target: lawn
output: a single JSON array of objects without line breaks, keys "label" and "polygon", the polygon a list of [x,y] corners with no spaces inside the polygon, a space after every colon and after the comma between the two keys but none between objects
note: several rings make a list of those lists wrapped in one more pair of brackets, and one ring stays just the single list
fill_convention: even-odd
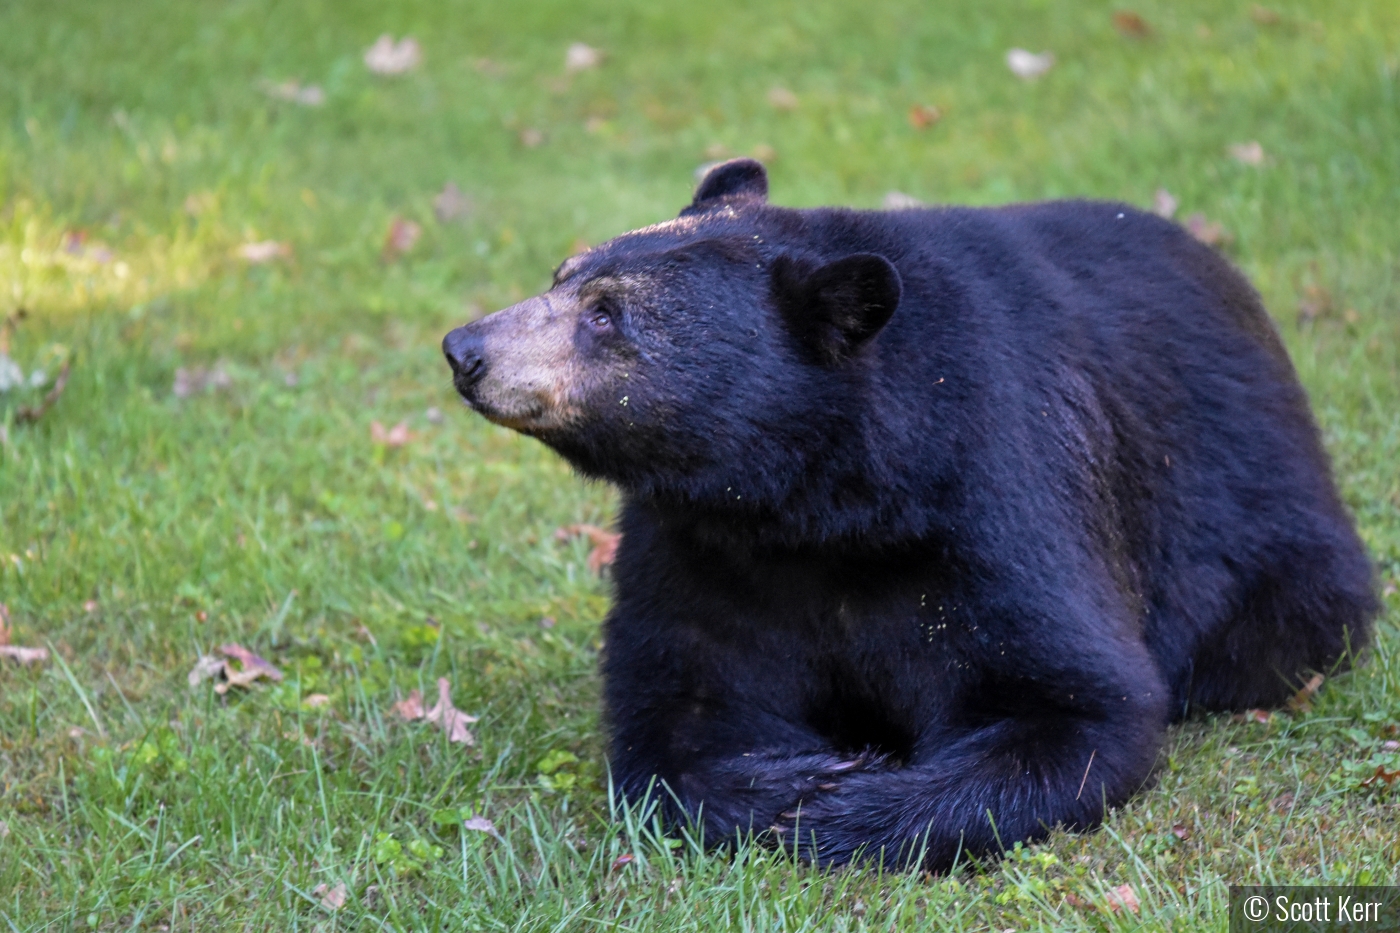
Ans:
[{"label": "lawn", "polygon": [[[1400,768],[1400,7],[1391,0],[1137,3],[1131,10],[1093,2],[649,3],[94,2],[9,0],[0,14],[0,344],[28,381],[0,394],[0,591],[15,645],[50,649],[47,662],[0,661],[0,929],[16,930],[819,930],[1221,929],[1229,882],[1400,883],[1400,786],[1375,777]],[[610,522],[615,496],[579,479],[551,452],[466,412],[455,402],[437,344],[448,328],[537,291],[576,246],[672,216],[689,199],[697,165],[731,154],[765,158],[777,204],[879,206],[892,190],[926,202],[990,203],[1063,196],[1105,197],[1151,207],[1159,189],[1224,234],[1221,245],[1264,293],[1310,393],[1346,499],[1376,560],[1386,599],[1376,645],[1357,671],[1330,678],[1309,706],[1246,719],[1199,718],[1173,729],[1154,783],[1091,835],[1064,835],[946,877],[818,870],[758,848],[711,856],[653,833],[644,814],[610,812],[598,712],[597,652],[609,585],[589,569],[587,539],[556,540],[561,525]],[[256,651],[284,675],[221,692],[186,678],[199,659],[232,642]],[[439,677],[473,722],[471,745],[394,710],[416,688],[435,703]],[[371,73],[362,55],[382,32],[419,40],[422,63],[398,76]],[[1035,82],[1015,78],[1004,59],[1011,47],[1054,51],[1056,65]],[[567,71],[565,50],[580,41],[604,52],[599,65]],[[36,421],[23,413],[39,405],[67,361],[67,389]]]}]

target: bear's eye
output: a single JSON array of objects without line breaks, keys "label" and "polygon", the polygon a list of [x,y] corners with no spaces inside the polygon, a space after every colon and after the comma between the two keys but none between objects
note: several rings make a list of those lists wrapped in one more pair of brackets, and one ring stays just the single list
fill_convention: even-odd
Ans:
[{"label": "bear's eye", "polygon": [[597,330],[605,330],[611,327],[612,323],[612,317],[606,310],[600,309],[595,309],[589,312],[588,320],[590,325]]}]

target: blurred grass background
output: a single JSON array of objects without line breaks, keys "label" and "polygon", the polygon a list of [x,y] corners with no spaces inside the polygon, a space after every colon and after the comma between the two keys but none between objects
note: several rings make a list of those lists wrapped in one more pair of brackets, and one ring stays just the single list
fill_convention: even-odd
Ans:
[{"label": "blurred grass background", "polygon": [[[276,3],[12,2],[0,7],[0,303],[9,355],[27,373],[73,363],[65,395],[34,425],[18,417],[43,387],[0,393],[0,592],[19,644],[52,646],[56,659],[30,668],[0,661],[0,916],[11,929],[587,929],[1219,929],[1229,881],[1399,882],[1400,793],[1373,773],[1400,768],[1400,689],[1394,660],[1400,563],[1400,8],[1392,3],[939,3]],[[948,880],[814,871],[758,850],[708,858],[609,817],[596,706],[597,627],[608,593],[585,567],[586,543],[554,541],[557,526],[610,520],[612,493],[583,483],[544,448],[470,417],[455,404],[436,343],[449,327],[539,290],[575,246],[675,215],[704,161],[747,153],[767,160],[777,204],[879,206],[891,190],[929,202],[990,203],[1060,196],[1112,197],[1147,207],[1160,187],[1229,234],[1224,248],[1264,292],[1313,399],[1345,493],[1379,565],[1388,608],[1370,663],[1326,686],[1313,711],[1256,722],[1201,720],[1176,729],[1156,784],[1091,836],[1065,836]],[[282,666],[286,681],[222,698],[184,679],[198,657],[223,641],[240,641]],[[482,717],[468,751],[389,714],[390,703],[447,675],[458,707]],[[400,77],[371,74],[361,56],[381,32],[418,39],[423,64]],[[1034,83],[1017,80],[1004,64],[1010,47],[1054,51],[1056,67]],[[601,66],[568,74],[564,52],[577,41],[605,52]],[[402,256],[384,249],[394,219],[417,223],[422,235]],[[413,438],[400,448],[372,442],[370,422],[407,423]],[[469,202],[458,217],[439,221],[432,203],[450,181]],[[1141,913],[1107,910],[1106,891],[1132,885]],[[487,814],[502,837],[456,829],[460,812]],[[289,254],[253,265],[238,250],[271,239]],[[281,99],[278,86],[318,87],[319,106]],[[1257,166],[1230,157],[1228,147],[1256,140],[1265,156]],[[1138,14],[1148,33],[1114,27],[1122,12]],[[936,106],[941,118],[920,129],[909,115]]]}]

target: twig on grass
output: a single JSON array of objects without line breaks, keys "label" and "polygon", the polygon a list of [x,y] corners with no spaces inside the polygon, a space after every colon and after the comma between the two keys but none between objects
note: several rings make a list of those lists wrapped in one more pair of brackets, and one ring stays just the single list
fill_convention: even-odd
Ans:
[{"label": "twig on grass", "polygon": [[20,406],[16,412],[16,422],[33,424],[40,420],[47,411],[55,404],[63,393],[68,381],[71,369],[71,361],[66,359],[54,384],[37,406]]}]

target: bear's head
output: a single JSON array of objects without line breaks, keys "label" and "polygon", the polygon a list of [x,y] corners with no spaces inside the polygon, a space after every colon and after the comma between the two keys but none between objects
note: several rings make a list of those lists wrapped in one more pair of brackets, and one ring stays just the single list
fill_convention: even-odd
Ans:
[{"label": "bear's head", "polygon": [[897,309],[903,289],[892,262],[871,251],[845,247],[810,233],[802,212],[768,206],[766,170],[753,160],[732,160],[710,170],[679,218],[620,236],[563,262],[549,291],[450,332],[442,343],[457,389],[468,405],[491,421],[539,439],[557,450],[585,474],[612,481],[631,494],[674,497],[700,505],[779,509],[813,459],[834,456],[833,448],[861,434],[858,398],[872,371],[874,339]]}]

